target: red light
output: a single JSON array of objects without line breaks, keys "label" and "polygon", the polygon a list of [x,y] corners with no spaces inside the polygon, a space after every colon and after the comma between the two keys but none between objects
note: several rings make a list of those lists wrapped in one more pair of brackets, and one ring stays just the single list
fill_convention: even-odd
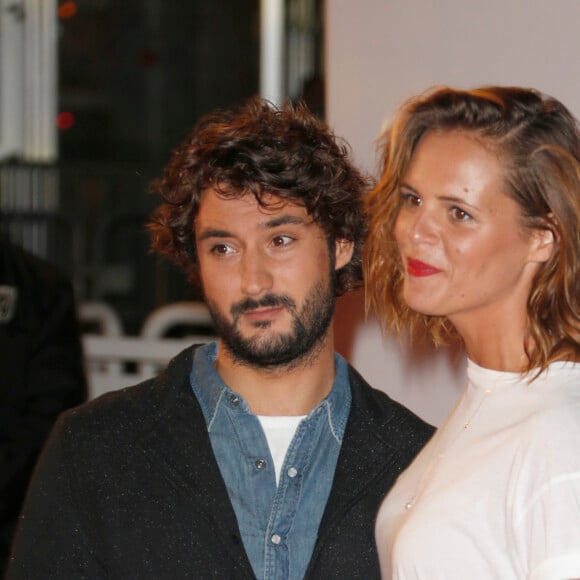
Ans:
[{"label": "red light", "polygon": [[76,14],[77,10],[77,5],[75,1],[69,0],[60,5],[58,9],[58,14],[59,18],[64,19],[70,19]]},{"label": "red light", "polygon": [[71,112],[65,111],[58,114],[56,123],[58,128],[62,130],[67,130],[73,127],[76,121],[76,116]]}]

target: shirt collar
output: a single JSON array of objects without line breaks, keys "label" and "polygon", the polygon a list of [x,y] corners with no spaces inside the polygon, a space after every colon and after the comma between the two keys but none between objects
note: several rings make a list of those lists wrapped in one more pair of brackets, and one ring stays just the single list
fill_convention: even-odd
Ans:
[{"label": "shirt collar", "polygon": [[[218,343],[214,341],[200,347],[195,350],[190,379],[191,385],[201,407],[209,430],[220,404],[225,398],[234,396],[239,398],[238,409],[243,412],[250,413],[250,409],[243,397],[230,389],[223,381],[214,366],[218,351]],[[335,379],[330,393],[316,407],[311,410],[306,419],[307,420],[321,412],[326,412],[331,432],[334,438],[341,444],[349,413],[351,400],[351,393],[348,375],[348,365],[343,357],[335,352]]]}]

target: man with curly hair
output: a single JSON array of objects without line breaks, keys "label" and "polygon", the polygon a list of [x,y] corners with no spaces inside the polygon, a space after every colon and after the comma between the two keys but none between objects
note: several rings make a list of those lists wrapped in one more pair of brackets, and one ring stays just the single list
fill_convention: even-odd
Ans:
[{"label": "man with curly hair", "polygon": [[[182,352],[159,377],[133,388],[107,395],[63,418],[41,460],[15,548],[11,578],[34,577],[40,571],[52,578],[259,578],[268,579],[379,578],[379,569],[373,534],[375,512],[391,485],[431,435],[431,428],[407,410],[372,388],[334,351],[333,320],[335,298],[361,282],[361,252],[367,225],[361,201],[367,182],[350,161],[346,146],[302,105],[277,108],[257,98],[240,107],[211,114],[200,120],[184,143],[174,151],[161,179],[153,184],[163,200],[149,224],[155,250],[183,267],[192,283],[200,286],[216,325],[217,341]],[[62,509],[57,522],[52,511],[58,505]]]}]

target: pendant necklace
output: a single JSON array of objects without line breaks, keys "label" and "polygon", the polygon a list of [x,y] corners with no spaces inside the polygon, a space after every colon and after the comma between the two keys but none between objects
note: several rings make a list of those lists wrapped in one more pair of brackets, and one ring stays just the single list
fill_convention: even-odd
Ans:
[{"label": "pendant necklace", "polygon": [[439,449],[440,443],[433,458],[430,461],[425,471],[421,477],[413,495],[405,502],[404,506],[405,510],[411,510],[421,496],[431,476],[436,470],[436,468],[463,433],[469,429],[482,407],[484,402],[492,392],[492,389],[485,389],[477,406],[468,418],[463,424],[460,430],[444,450]]}]

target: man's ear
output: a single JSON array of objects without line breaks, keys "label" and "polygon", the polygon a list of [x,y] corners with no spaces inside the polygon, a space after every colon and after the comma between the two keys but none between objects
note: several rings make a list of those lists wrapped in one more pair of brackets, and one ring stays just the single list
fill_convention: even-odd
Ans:
[{"label": "man's ear", "polygon": [[338,270],[348,264],[352,258],[354,250],[354,242],[344,239],[338,239],[335,243],[335,270]]},{"label": "man's ear", "polygon": [[531,234],[530,259],[531,262],[543,263],[549,260],[554,250],[555,239],[555,235],[552,229],[546,228],[538,229],[540,228],[534,230]]}]

